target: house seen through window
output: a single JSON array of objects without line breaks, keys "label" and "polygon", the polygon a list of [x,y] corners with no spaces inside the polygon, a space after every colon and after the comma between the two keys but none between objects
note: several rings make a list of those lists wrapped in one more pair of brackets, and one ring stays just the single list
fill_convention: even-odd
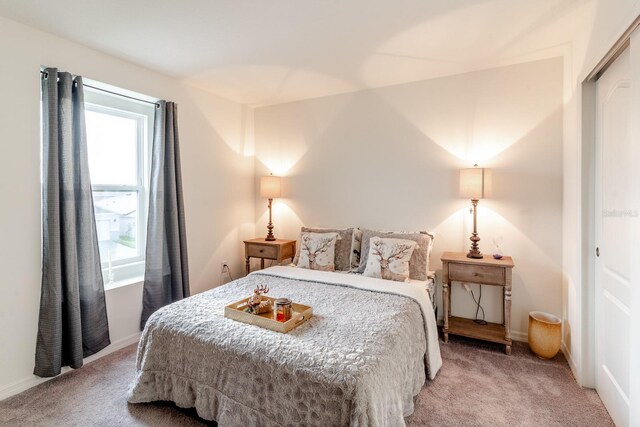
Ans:
[{"label": "house seen through window", "polygon": [[85,93],[85,112],[89,165],[93,194],[96,225],[105,286],[112,280],[117,281],[143,276],[146,235],[146,222],[148,205],[149,159],[153,126],[154,106],[86,88]]}]

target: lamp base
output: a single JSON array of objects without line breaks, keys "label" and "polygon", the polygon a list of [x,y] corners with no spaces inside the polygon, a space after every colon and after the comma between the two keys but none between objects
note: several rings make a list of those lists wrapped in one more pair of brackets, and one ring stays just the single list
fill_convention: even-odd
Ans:
[{"label": "lamp base", "polygon": [[480,250],[479,247],[478,243],[480,239],[477,234],[477,232],[474,232],[470,238],[472,242],[470,249],[466,256],[469,258],[476,259],[482,259],[483,255]]},{"label": "lamp base", "polygon": [[469,251],[466,256],[473,259],[482,259],[483,255],[479,249],[479,243],[480,239],[477,232],[477,209],[478,199],[472,199],[473,223],[473,231],[470,239],[472,243]]},{"label": "lamp base", "polygon": [[479,251],[475,251],[472,249],[470,249],[466,256],[467,256],[467,258],[477,259],[481,259],[483,258],[483,254]]},{"label": "lamp base", "polygon": [[275,241],[276,239],[273,233],[273,229],[274,227],[272,221],[272,199],[268,199],[269,218],[268,227],[267,225],[268,232],[267,237],[266,235],[265,241]]}]

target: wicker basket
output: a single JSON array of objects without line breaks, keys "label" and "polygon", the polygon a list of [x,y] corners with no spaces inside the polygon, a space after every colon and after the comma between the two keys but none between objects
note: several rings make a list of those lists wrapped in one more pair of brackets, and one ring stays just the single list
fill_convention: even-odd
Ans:
[{"label": "wicker basket", "polygon": [[[246,304],[250,297],[248,297],[226,306],[224,313],[225,317],[241,322],[272,330],[277,332],[286,333],[303,323],[313,316],[313,308],[302,304],[292,303],[292,315],[291,319],[285,322],[280,322],[274,319],[275,311],[258,315],[245,312]],[[275,298],[263,296],[261,298],[266,298],[272,302],[275,307]]]}]

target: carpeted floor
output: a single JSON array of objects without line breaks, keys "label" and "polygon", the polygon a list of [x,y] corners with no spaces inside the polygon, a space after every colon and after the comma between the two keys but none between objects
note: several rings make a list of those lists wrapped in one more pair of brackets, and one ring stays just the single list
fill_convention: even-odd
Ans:
[{"label": "carpeted floor", "polygon": [[[426,384],[417,398],[415,413],[406,421],[409,426],[613,426],[612,421],[594,390],[582,389],[577,385],[564,358],[560,355],[551,361],[540,360],[530,353],[526,344],[515,343],[512,356],[505,356],[497,346],[453,338],[448,344],[441,343],[444,364],[436,379]],[[125,398],[127,387],[134,374],[135,346],[130,346],[83,367],[0,402],[0,426],[191,426],[216,425],[199,419],[194,411],[179,409],[169,404],[128,404]]]}]

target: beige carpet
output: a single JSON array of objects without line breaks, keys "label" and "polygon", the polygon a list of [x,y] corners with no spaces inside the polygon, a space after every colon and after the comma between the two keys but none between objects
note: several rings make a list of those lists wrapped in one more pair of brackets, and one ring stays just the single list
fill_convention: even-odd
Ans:
[{"label": "beige carpet", "polygon": [[[512,356],[506,356],[496,347],[472,341],[455,340],[447,344],[441,343],[444,365],[436,379],[426,384],[417,399],[415,412],[406,422],[411,426],[608,426],[613,424],[595,391],[580,388],[576,383],[564,358],[560,355],[551,361],[543,361],[530,354],[526,344],[516,343]],[[125,397],[127,387],[134,373],[135,346],[130,346],[83,367],[0,402],[0,426],[190,426],[213,425],[197,418],[195,412],[179,409],[169,404],[127,404]]]}]

